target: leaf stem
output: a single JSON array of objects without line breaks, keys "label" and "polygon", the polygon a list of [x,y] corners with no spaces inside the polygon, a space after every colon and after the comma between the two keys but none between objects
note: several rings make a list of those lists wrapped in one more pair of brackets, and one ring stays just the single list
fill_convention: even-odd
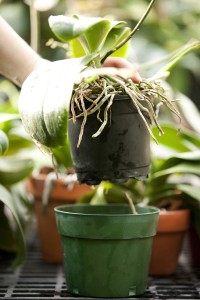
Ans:
[{"label": "leaf stem", "polygon": [[153,5],[156,0],[151,0],[151,1],[145,12],[136,25],[129,35],[120,43],[113,49],[112,49],[106,53],[106,55],[102,58],[101,63],[103,63],[106,59],[108,57],[113,53],[119,49],[132,38],[135,33],[139,30],[139,28],[144,21],[148,15]]}]

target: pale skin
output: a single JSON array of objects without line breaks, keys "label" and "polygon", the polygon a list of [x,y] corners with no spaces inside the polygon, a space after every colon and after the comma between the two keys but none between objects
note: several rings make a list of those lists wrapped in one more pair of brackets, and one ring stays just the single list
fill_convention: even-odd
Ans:
[{"label": "pale skin", "polygon": [[[41,66],[50,62],[42,58],[21,38],[8,24],[0,15],[0,74],[4,76],[20,87],[21,87],[26,78],[36,69]],[[129,62],[127,60],[115,57],[111,57],[106,59],[103,66],[107,67],[126,68],[135,70],[134,66]],[[132,79],[135,83],[139,83],[141,79],[139,74],[136,72]]]}]

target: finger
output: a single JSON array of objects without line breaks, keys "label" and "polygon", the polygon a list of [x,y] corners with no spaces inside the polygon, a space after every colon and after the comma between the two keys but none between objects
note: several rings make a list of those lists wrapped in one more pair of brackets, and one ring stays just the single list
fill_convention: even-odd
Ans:
[{"label": "finger", "polygon": [[131,64],[130,62],[122,58],[114,57],[108,57],[103,64],[104,67],[108,67],[125,68],[131,69],[136,72],[135,73],[131,78],[135,83],[140,83],[140,82],[142,79],[140,75],[137,71],[136,65]]}]

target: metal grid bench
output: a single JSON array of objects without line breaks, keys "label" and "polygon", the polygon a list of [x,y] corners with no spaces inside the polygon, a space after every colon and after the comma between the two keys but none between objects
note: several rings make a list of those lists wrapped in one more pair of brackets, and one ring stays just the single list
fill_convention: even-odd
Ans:
[{"label": "metal grid bench", "polygon": [[[14,270],[8,269],[9,258],[4,256],[0,255],[0,299],[21,299],[19,300],[26,299],[36,300],[43,299],[64,299],[68,300],[73,299],[85,299],[87,298],[74,296],[68,293],[64,278],[62,266],[58,265],[48,264],[42,261],[39,250],[38,245],[36,245],[32,242],[29,246],[28,253],[24,264],[20,267]],[[184,251],[181,256],[178,269],[176,274],[172,276],[163,278],[161,277],[148,277],[148,287],[146,293],[140,297],[134,298],[126,298],[130,299],[200,299],[200,269],[195,269],[191,267],[187,251]]]}]

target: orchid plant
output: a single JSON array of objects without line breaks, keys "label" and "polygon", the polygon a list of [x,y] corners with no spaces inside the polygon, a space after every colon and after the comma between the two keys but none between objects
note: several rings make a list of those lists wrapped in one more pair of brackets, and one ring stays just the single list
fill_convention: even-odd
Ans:
[{"label": "orchid plant", "polygon": [[[49,150],[53,156],[53,149],[65,146],[67,142],[67,127],[70,111],[74,122],[78,118],[83,117],[82,128],[79,136],[78,147],[82,139],[84,128],[88,115],[95,113],[98,119],[99,111],[104,107],[104,120],[101,120],[101,124],[97,132],[94,132],[93,137],[97,137],[105,127],[108,121],[108,113],[112,105],[115,94],[127,94],[130,98],[147,127],[152,137],[156,140],[154,135],[146,118],[147,117],[156,125],[160,133],[164,133],[157,120],[157,109],[160,104],[164,105],[181,119],[180,114],[175,105],[173,100],[169,100],[162,85],[161,80],[169,75],[169,71],[179,60],[183,56],[192,50],[200,47],[199,41],[193,41],[171,54],[168,58],[166,65],[159,70],[152,78],[144,79],[139,83],[134,83],[130,78],[132,74],[132,70],[111,68],[102,68],[103,63],[108,56],[126,57],[127,52],[130,40],[138,30],[140,26],[147,16],[153,5],[156,0],[151,0],[147,9],[133,30],[127,26],[124,21],[113,21],[106,18],[94,17],[83,17],[79,15],[74,15],[70,17],[62,15],[58,16],[51,16],[49,19],[49,24],[52,31],[66,50],[66,43],[68,51],[72,57],[67,59],[49,63],[45,66],[33,72],[25,82],[22,88],[19,100],[19,109],[23,123],[25,128],[32,138],[40,148]],[[79,113],[75,113],[75,107],[78,107]],[[106,107],[101,105],[106,104]]]}]

